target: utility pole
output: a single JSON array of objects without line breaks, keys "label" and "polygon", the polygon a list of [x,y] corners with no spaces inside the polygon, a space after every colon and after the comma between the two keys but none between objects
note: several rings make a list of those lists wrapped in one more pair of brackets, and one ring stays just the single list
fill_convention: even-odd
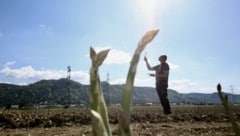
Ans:
[{"label": "utility pole", "polygon": [[69,65],[67,68],[67,79],[70,80],[71,76],[71,67]]},{"label": "utility pole", "polygon": [[230,85],[230,89],[232,94],[234,94],[234,90],[233,85]]},{"label": "utility pole", "polygon": [[109,76],[110,76],[109,72],[107,72],[107,82],[111,81],[110,80]]},{"label": "utility pole", "polygon": [[67,68],[67,80],[68,94],[68,106],[70,106],[71,102],[70,92],[71,90],[70,82],[71,78],[71,68],[69,65]]},{"label": "utility pole", "polygon": [[110,75],[108,71],[107,74],[107,85],[108,99],[108,105],[110,106],[111,105],[111,101],[110,88],[110,82],[109,84],[110,80]]},{"label": "utility pole", "polygon": [[233,105],[234,103],[234,98],[233,100],[234,96],[234,88],[232,84],[230,86],[231,96],[231,100]]}]

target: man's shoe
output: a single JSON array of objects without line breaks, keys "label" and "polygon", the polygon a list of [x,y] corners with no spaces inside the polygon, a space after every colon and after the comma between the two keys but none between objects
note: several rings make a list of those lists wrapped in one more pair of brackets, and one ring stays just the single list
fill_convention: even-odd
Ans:
[{"label": "man's shoe", "polygon": [[165,115],[169,115],[173,113],[170,111],[164,111],[164,112]]}]

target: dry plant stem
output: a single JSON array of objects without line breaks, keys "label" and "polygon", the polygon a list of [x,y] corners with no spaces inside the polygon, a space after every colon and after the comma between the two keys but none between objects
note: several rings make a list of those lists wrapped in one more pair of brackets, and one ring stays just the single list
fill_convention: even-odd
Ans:
[{"label": "dry plant stem", "polygon": [[226,111],[226,113],[229,118],[232,125],[234,131],[236,135],[236,136],[240,136],[240,128],[234,117],[233,113],[229,106],[228,102],[224,96],[223,95],[221,90],[221,86],[219,83],[217,86],[218,93],[224,107]]},{"label": "dry plant stem", "polygon": [[119,130],[118,135],[123,136],[131,136],[130,119],[130,113],[132,101],[132,94],[135,76],[136,74],[137,67],[139,60],[140,56],[146,45],[152,41],[158,32],[158,30],[153,30],[148,32],[147,32],[139,42],[138,45],[137,49],[136,49],[131,61],[130,67],[128,73],[126,83],[124,89],[121,105],[121,111],[119,123]]},{"label": "dry plant stem", "polygon": [[[92,62],[92,66],[90,70],[90,101],[92,124],[92,134],[95,136],[111,136],[111,131],[110,131],[108,115],[105,101],[104,100],[103,93],[98,72],[98,68],[102,63],[106,57],[109,51],[110,50],[104,50],[100,52],[97,54],[92,47],[91,49],[90,47],[90,54]],[[131,136],[130,121],[130,113],[132,96],[132,92],[137,66],[141,53],[144,49],[147,44],[151,42],[158,32],[158,30],[153,30],[146,33],[143,38],[139,41],[137,49],[136,49],[132,59],[127,78],[126,83],[124,90],[123,95],[121,106],[122,106],[122,111],[120,115],[119,126],[119,132],[118,134],[122,136]]]},{"label": "dry plant stem", "polygon": [[104,50],[98,53],[98,54],[92,49],[94,48],[90,48],[90,53],[92,61],[92,66],[90,70],[90,101],[92,125],[92,135],[95,136],[111,136],[111,133],[109,125],[108,113],[106,105],[104,99],[99,76],[98,71],[99,66],[100,66],[106,57],[109,51],[110,50]]}]

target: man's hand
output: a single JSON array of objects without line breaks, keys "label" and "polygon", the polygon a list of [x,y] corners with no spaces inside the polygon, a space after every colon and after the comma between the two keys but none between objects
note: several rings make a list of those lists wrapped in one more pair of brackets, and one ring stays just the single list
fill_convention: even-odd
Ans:
[{"label": "man's hand", "polygon": [[155,74],[151,73],[149,73],[149,76],[155,77]]},{"label": "man's hand", "polygon": [[[148,69],[148,70],[152,70],[153,72],[154,68],[153,68],[149,65],[147,57],[145,55],[144,60],[145,62]],[[149,76],[153,76],[155,75],[151,75]]]},{"label": "man's hand", "polygon": [[144,60],[146,63],[147,61],[147,57],[145,55]]}]

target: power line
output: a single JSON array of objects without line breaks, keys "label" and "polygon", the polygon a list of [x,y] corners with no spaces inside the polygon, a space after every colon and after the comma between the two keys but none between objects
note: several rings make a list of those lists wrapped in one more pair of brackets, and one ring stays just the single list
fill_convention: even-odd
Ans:
[{"label": "power line", "polygon": [[68,93],[68,106],[70,106],[71,102],[71,93],[70,95],[71,89],[70,83],[71,75],[71,68],[69,65],[67,68],[67,79]]},{"label": "power line", "polygon": [[230,90],[233,95],[234,93],[234,86],[232,84],[228,87],[230,87]]},{"label": "power line", "polygon": [[108,71],[107,73],[107,80],[108,84],[110,80],[110,75]]},{"label": "power line", "polygon": [[229,86],[231,95],[230,94],[231,98],[232,103],[234,103],[234,92],[235,94],[234,90],[234,86],[232,84]]},{"label": "power line", "polygon": [[110,80],[110,75],[108,71],[107,73],[107,85],[108,99],[108,104],[111,105],[111,99],[110,86],[110,82],[109,84]]},{"label": "power line", "polygon": [[68,69],[67,72],[67,79],[70,80],[71,76],[71,67],[69,66],[66,68]]}]

